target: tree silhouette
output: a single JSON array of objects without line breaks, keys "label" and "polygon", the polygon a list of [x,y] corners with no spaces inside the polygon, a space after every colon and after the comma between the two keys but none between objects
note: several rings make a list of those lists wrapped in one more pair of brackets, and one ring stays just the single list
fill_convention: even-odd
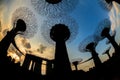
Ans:
[{"label": "tree silhouette", "polygon": [[25,7],[20,7],[18,8],[13,12],[12,17],[12,24],[14,25],[18,19],[21,19],[25,21],[26,25],[26,31],[24,32],[21,33],[24,34],[23,37],[28,38],[30,38],[34,36],[38,29],[37,30],[38,27],[37,22],[35,16],[31,10],[29,8]]},{"label": "tree silhouette", "polygon": [[55,44],[55,42],[51,40],[50,35],[49,37],[50,33],[50,29],[53,28],[51,27],[57,24],[65,24],[67,27],[68,25],[68,27],[70,31],[71,35],[69,39],[68,41],[67,39],[67,43],[71,43],[76,37],[78,33],[79,27],[75,20],[69,16],[62,16],[64,17],[56,18],[47,18],[47,20],[45,20],[41,27],[39,28],[41,29],[39,29],[42,35],[41,37],[40,35],[40,39],[42,36],[43,38],[46,42],[45,43],[50,45],[53,44],[51,45]]},{"label": "tree silhouette", "polygon": [[73,60],[72,58],[72,63],[75,67],[75,70],[78,71],[78,67],[77,67],[80,62],[82,62],[83,59],[82,58],[78,58],[76,59],[75,57]]},{"label": "tree silhouette", "polygon": [[58,78],[61,79],[67,79],[71,76],[67,75],[71,73],[71,67],[68,55],[66,46],[65,41],[69,39],[70,35],[70,33],[69,29],[66,25],[62,24],[57,24],[51,28],[50,35],[51,39],[56,42],[55,56],[54,65],[54,69],[56,77],[57,80]]},{"label": "tree silhouette", "polygon": [[[116,33],[115,29],[114,32],[113,30],[111,34],[110,34],[112,38],[114,38],[115,40]],[[110,44],[110,42],[107,38],[106,43],[106,44]]]},{"label": "tree silhouette", "polygon": [[64,14],[69,13],[74,10],[79,1],[80,0],[73,0],[75,1],[71,0],[31,0],[31,3],[35,10],[40,14],[45,16],[54,17],[60,16]]},{"label": "tree silhouette", "polygon": [[[120,48],[116,42],[114,38],[115,37],[110,35],[110,30],[111,22],[107,19],[106,19],[101,22],[100,23],[95,32],[95,37],[99,40],[103,40],[101,39],[107,38],[110,42],[114,48],[117,55],[120,51]],[[97,33],[97,34],[96,35],[96,33]]]},{"label": "tree silhouette", "polygon": [[79,63],[80,64],[82,64],[89,61],[93,59],[92,57],[84,61]]},{"label": "tree silhouette", "polygon": [[96,27],[96,29],[94,33],[96,40],[100,41],[101,40],[107,37],[104,36],[101,36],[101,34],[103,30],[103,29],[108,28],[110,30],[111,23],[109,19],[105,18],[107,19],[102,20],[98,25],[98,27]]},{"label": "tree silhouette", "polygon": [[95,50],[95,48],[98,42],[97,41],[94,37],[94,35],[92,35],[87,37],[82,41],[81,42],[79,46],[79,50],[82,52],[91,52],[92,56],[95,66],[95,67],[99,67],[101,65],[101,61],[98,56],[98,54]]}]

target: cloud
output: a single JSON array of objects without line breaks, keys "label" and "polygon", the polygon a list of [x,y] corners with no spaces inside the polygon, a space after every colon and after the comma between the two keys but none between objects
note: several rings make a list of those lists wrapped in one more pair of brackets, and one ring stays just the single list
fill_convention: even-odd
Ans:
[{"label": "cloud", "polygon": [[29,49],[31,48],[31,44],[29,43],[25,43],[24,46]]},{"label": "cloud", "polygon": [[47,47],[42,44],[40,44],[38,49],[37,50],[38,52],[43,53],[45,52],[43,51],[45,51]]},{"label": "cloud", "polygon": [[[47,47],[43,45],[41,46],[45,48],[41,49],[39,45],[39,48],[33,51],[34,53],[34,55],[36,55],[40,57],[46,58],[51,60],[54,59],[55,51],[56,50],[52,47]],[[43,53],[40,52],[43,51]],[[41,44],[40,43],[40,45],[41,45]]]},{"label": "cloud", "polygon": [[28,40],[23,38],[21,41],[23,46],[28,49],[32,48],[31,47],[31,44],[27,41]]}]

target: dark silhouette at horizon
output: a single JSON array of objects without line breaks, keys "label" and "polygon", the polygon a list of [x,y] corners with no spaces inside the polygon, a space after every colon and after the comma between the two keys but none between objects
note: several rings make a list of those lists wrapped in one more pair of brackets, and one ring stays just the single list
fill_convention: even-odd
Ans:
[{"label": "dark silhouette at horizon", "polygon": [[120,54],[120,48],[118,44],[116,42],[114,37],[113,37],[109,34],[110,30],[109,28],[104,28],[101,34],[101,36],[105,36],[110,42],[114,48],[115,49],[115,53],[117,53],[114,55],[119,56]]},{"label": "dark silhouette at horizon", "polygon": [[[0,78],[6,80],[9,76],[9,79],[16,80],[40,80],[59,80],[57,79],[66,80],[120,80],[120,63],[119,65],[120,59],[120,47],[115,40],[115,33],[112,37],[109,33],[111,24],[109,24],[109,21],[104,20],[101,25],[103,25],[102,26],[96,30],[100,32],[95,34],[97,35],[93,35],[86,38],[81,42],[80,47],[80,51],[83,52],[90,52],[92,57],[87,60],[79,63],[79,61],[75,61],[72,63],[76,68],[76,70],[72,70],[71,67],[71,63],[70,63],[68,54],[67,50],[66,41],[70,38],[71,34],[69,30],[68,26],[67,26],[63,24],[57,24],[51,27],[50,34],[49,34],[52,40],[55,41],[56,45],[55,46],[55,59],[51,60],[45,58],[34,56],[36,55],[31,55],[31,53],[26,53],[24,61],[22,66],[20,66],[20,63],[14,63],[14,58],[11,62],[11,57],[8,57],[7,54],[8,49],[10,46],[10,44],[13,44],[16,49],[22,54],[22,53],[16,45],[15,40],[16,35],[20,34],[21,35],[23,34],[18,32],[22,32],[26,31],[26,24],[23,19],[18,19],[15,25],[12,30],[9,31],[0,42],[0,74],[1,74]],[[107,49],[104,54],[107,54],[109,58],[109,59],[103,62],[102,63],[98,55],[99,53],[96,52],[96,47],[99,41],[105,38],[106,38],[109,40],[108,44],[112,44],[115,50],[113,56],[110,56],[109,53],[110,48]],[[91,60],[92,58],[95,65],[95,66],[89,69],[90,70],[86,72],[82,70],[79,70],[77,67],[78,64],[83,64],[83,63]],[[42,72],[42,68],[43,64],[45,66],[46,74],[43,75]],[[42,62],[44,61],[45,63]]]}]

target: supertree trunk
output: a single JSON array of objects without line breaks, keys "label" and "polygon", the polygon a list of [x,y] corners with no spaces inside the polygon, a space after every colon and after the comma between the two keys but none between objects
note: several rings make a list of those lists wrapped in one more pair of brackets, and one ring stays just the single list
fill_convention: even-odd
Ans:
[{"label": "supertree trunk", "polygon": [[68,74],[70,74],[72,70],[71,71],[71,67],[68,55],[65,41],[68,40],[69,36],[70,38],[70,33],[68,27],[66,25],[62,24],[56,24],[56,25],[52,27],[50,34],[51,39],[53,39],[56,43],[55,49],[56,47],[55,52],[55,56],[54,65],[55,79],[59,79],[57,78],[62,79],[69,79],[70,75]]}]

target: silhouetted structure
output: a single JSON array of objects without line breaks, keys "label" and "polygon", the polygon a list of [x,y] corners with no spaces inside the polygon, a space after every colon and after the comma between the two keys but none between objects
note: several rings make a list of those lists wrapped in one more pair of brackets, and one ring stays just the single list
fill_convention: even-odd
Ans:
[{"label": "silhouetted structure", "polygon": [[71,60],[71,65],[72,63],[75,67],[75,70],[78,71],[78,67],[77,67],[80,62],[82,62],[83,59],[81,58],[75,58]]},{"label": "silhouetted structure", "polygon": [[34,13],[31,11],[33,10],[31,10],[27,7],[20,7],[16,9],[15,10],[12,15],[12,18],[11,23],[14,24],[15,24],[18,19],[20,19],[24,20],[24,21],[26,24],[26,31],[24,32],[19,32],[23,34],[22,36],[21,34],[22,37],[27,38],[31,38],[37,33],[38,27],[37,20]]},{"label": "silhouetted structure", "polygon": [[53,72],[51,72],[52,68],[53,61],[51,60],[50,60],[43,58],[38,57],[30,54],[26,54],[25,59],[22,66],[24,69],[32,71],[40,75],[42,75],[42,69],[41,71],[42,67],[43,62],[42,64],[43,61],[47,61],[46,68],[46,75],[50,75],[48,74]]},{"label": "silhouetted structure", "polygon": [[89,61],[93,59],[92,57],[80,63],[81,64],[82,64]]},{"label": "silhouetted structure", "polygon": [[[98,40],[99,41],[105,38],[107,38],[110,42],[114,48],[117,56],[118,54],[119,56],[120,49],[119,45],[116,43],[115,38],[115,34],[111,36],[110,33],[110,28],[111,24],[110,20],[106,19],[105,19],[99,23],[98,27],[95,32],[95,35],[95,36]],[[97,33],[98,31],[98,34],[96,34]]]},{"label": "silhouetted structure", "polygon": [[75,70],[78,70],[77,65],[78,67],[79,61],[76,61],[71,63],[75,66]]},{"label": "silhouetted structure", "polygon": [[[80,43],[79,50],[82,52],[91,52],[92,57],[95,65],[95,69],[96,67],[95,71],[96,75],[95,73],[96,77],[96,79],[100,78],[104,78],[103,77],[104,74],[103,73],[104,69],[102,65],[102,63],[99,57],[97,52],[96,52],[95,48],[98,42],[97,41],[95,37],[93,36],[95,35],[92,35],[87,37]],[[103,75],[100,76],[100,74],[103,74]],[[88,60],[87,59],[87,61],[88,61]],[[103,69],[103,70],[102,71],[102,69]]]},{"label": "silhouetted structure", "polygon": [[69,74],[70,74],[72,70],[71,71],[71,67],[68,55],[66,46],[65,41],[69,39],[70,35],[70,32],[67,26],[63,24],[56,24],[56,25],[52,27],[50,34],[51,39],[53,39],[56,43],[55,56],[54,67],[55,75],[54,73],[55,77],[55,80],[60,79],[69,79]]},{"label": "silhouetted structure", "polygon": [[116,42],[114,38],[115,37],[113,37],[109,34],[110,30],[109,28],[104,28],[101,34],[101,36],[105,36],[110,42],[114,48],[116,53],[116,55],[120,55],[120,48],[118,44]]},{"label": "silhouetted structure", "polygon": [[65,16],[57,17],[53,18],[49,17],[45,20],[39,30],[41,30],[38,32],[41,32],[41,36],[38,37],[40,37],[40,40],[42,36],[43,40],[44,38],[45,44],[51,45],[55,45],[55,43],[50,37],[50,30],[52,27],[53,26],[56,24],[64,24],[69,27],[67,28],[70,30],[71,34],[69,35],[71,35],[67,41],[66,40],[66,44],[68,44],[72,42],[74,40],[75,40],[78,33],[79,27],[76,21],[75,20],[75,19],[68,15],[63,15]]},{"label": "silhouetted structure", "polygon": [[[25,22],[21,19],[18,19],[15,27],[13,27],[13,29],[11,31],[7,32],[6,36],[0,41],[0,59],[1,63],[3,62],[4,64],[4,61],[8,59],[6,59],[7,55],[7,51],[11,43],[13,43],[14,46],[18,49],[15,43],[14,39],[17,34],[20,34],[18,33],[19,31],[24,32],[26,30],[26,26]],[[5,61],[5,63],[6,63],[6,62]]]},{"label": "silhouetted structure", "polygon": [[[120,49],[119,45],[116,43],[115,39],[115,35],[111,36],[110,33],[110,28],[111,24],[110,20],[106,19],[104,20],[101,22],[100,22],[98,27],[95,32],[95,33],[95,37],[99,40],[98,41],[103,39],[106,38],[108,39],[114,48],[117,56],[118,54],[119,56]],[[97,33],[98,31],[98,34],[96,34]]]},{"label": "silhouetted structure", "polygon": [[98,54],[95,50],[95,44],[96,43],[93,42],[89,43],[86,47],[86,49],[89,49],[92,55],[95,65],[95,67],[100,67],[101,65],[101,61],[99,57],[98,58]]},{"label": "silhouetted structure", "polygon": [[[49,25],[47,26],[49,31],[46,33],[48,33],[45,37],[49,37],[48,36],[49,33],[51,39],[55,42],[55,58],[54,60],[50,60],[43,58],[38,57],[33,55],[27,54],[25,55],[25,59],[22,66],[20,68],[20,63],[15,64],[13,58],[12,62],[10,57],[7,57],[7,51],[11,43],[20,51],[17,47],[15,43],[14,39],[16,35],[24,33],[27,29],[27,32],[29,29],[25,26],[29,26],[30,30],[31,29],[30,24],[32,24],[30,19],[30,23],[29,21],[29,17],[34,14],[28,12],[30,11],[27,9],[29,8],[22,7],[20,8],[19,8],[14,12],[16,12],[13,18],[13,22],[16,21],[15,27],[13,27],[13,29],[7,33],[5,37],[1,40],[0,45],[0,74],[1,74],[0,78],[7,80],[8,77],[8,75],[10,80],[34,80],[59,80],[57,79],[66,80],[120,80],[120,67],[119,63],[120,59],[120,48],[116,42],[114,38],[115,38],[115,35],[112,36],[109,34],[110,30],[110,25],[111,27],[110,21],[109,21],[106,19],[101,22],[94,35],[87,37],[84,41],[83,39],[82,46],[80,43],[80,51],[83,52],[90,52],[92,56],[92,57],[87,60],[83,62],[79,63],[81,61],[74,61],[73,64],[75,65],[76,69],[77,70],[72,71],[71,69],[71,65],[69,59],[66,44],[67,40],[69,39],[70,41],[74,39],[73,36],[77,36],[76,35],[77,29],[78,29],[76,24],[70,17],[70,21],[66,19],[62,19],[64,18],[62,16],[59,21],[57,17],[54,21],[51,18],[48,19],[48,21],[51,19],[53,22]],[[99,57],[97,52],[96,52],[95,48],[98,42],[105,38],[109,39],[109,42],[107,43],[111,43],[115,49],[115,56],[110,56],[109,53],[109,48],[105,53],[109,55],[109,59],[103,63],[101,61]],[[84,63],[92,59],[93,59],[95,66],[95,67],[90,68],[89,71],[85,72],[82,70],[78,70],[76,65]],[[44,2],[47,2],[52,5],[57,4],[62,2],[62,0],[47,0]],[[46,67],[46,74],[44,75],[42,75],[42,67],[43,63]],[[26,11],[29,11],[26,13],[30,16],[27,18],[25,18],[25,17]],[[47,32],[46,31],[43,30],[43,32]],[[45,64],[42,62],[45,61]],[[28,34],[32,34],[34,33],[30,33]],[[46,23],[44,26],[47,25]],[[49,38],[46,38],[46,39],[47,40]],[[49,29],[50,27],[51,29],[51,30]],[[41,1],[43,0],[38,0]],[[28,24],[25,23],[27,22]],[[71,37],[72,35],[72,38],[69,37]],[[31,0],[33,1],[35,0]],[[24,12],[25,10],[25,14]],[[28,19],[28,23],[27,21]]]},{"label": "silhouetted structure", "polygon": [[98,54],[95,50],[95,48],[97,44],[97,42],[93,35],[91,36],[89,36],[83,40],[80,44],[79,49],[81,52],[91,52],[93,60],[94,60],[95,67],[99,67],[101,65],[101,61],[99,57],[98,58]]}]

